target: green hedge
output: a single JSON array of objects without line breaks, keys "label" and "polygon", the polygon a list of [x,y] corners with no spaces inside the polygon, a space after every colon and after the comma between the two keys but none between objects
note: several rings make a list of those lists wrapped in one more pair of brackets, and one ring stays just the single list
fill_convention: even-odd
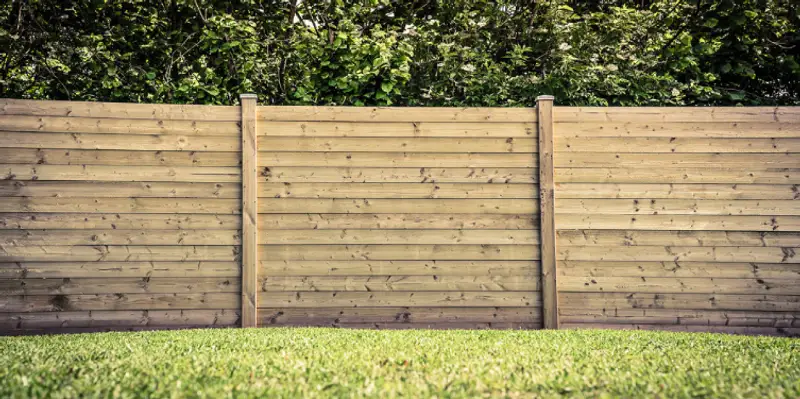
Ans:
[{"label": "green hedge", "polygon": [[242,92],[257,92],[263,102],[273,104],[531,106],[539,94],[552,94],[563,105],[800,105],[800,9],[794,0],[596,0],[592,1],[474,0],[323,0],[231,0],[10,0],[0,6],[0,97],[178,103],[233,104]]}]

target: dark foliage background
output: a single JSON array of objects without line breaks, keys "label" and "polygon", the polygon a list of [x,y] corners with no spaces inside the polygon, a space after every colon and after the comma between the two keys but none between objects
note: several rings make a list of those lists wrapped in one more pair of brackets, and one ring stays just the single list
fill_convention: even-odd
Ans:
[{"label": "dark foliage background", "polygon": [[287,1],[251,0],[6,0],[0,7],[0,97],[147,102],[234,104],[240,92],[257,92],[262,102],[276,104],[531,106],[539,94],[554,94],[561,105],[753,105],[800,104],[800,5],[797,0],[601,0],[586,1],[476,0],[293,0]]}]

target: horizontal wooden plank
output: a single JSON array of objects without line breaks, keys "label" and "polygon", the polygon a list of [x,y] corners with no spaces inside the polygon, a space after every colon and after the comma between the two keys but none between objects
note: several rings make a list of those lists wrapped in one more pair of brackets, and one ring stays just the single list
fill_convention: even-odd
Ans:
[{"label": "horizontal wooden plank", "polygon": [[614,122],[644,122],[648,123],[663,122],[736,122],[777,123],[795,123],[800,122],[800,111],[795,107],[554,107],[554,118],[557,123]]},{"label": "horizontal wooden plank", "polygon": [[558,214],[558,229],[608,229],[631,230],[681,230],[752,231],[800,231],[800,216],[762,216],[716,215],[639,215],[565,214]]},{"label": "horizontal wooden plank", "polygon": [[487,323],[498,322],[518,322],[541,323],[540,311],[536,308],[508,307],[465,307],[461,308],[445,307],[376,307],[304,308],[287,308],[272,307],[258,309],[260,324],[265,326],[276,325],[293,325],[306,323],[317,325],[345,326],[351,323],[436,323],[481,322]]},{"label": "horizontal wooden plank", "polygon": [[313,308],[346,307],[376,307],[380,306],[397,307],[530,307],[541,307],[541,297],[539,293],[529,292],[493,292],[489,291],[467,292],[398,292],[259,292],[259,308],[268,307]]},{"label": "horizontal wooden plank", "polygon": [[800,247],[800,233],[788,232],[739,232],[717,231],[640,231],[618,230],[560,230],[557,234],[559,245],[566,246],[687,246],[708,247],[735,247],[739,246],[768,247]]},{"label": "horizontal wooden plank", "polygon": [[157,293],[195,293],[212,292],[219,293],[224,292],[241,293],[241,279],[233,278],[146,278],[48,278],[0,279],[0,294],[5,295],[71,295],[104,294]]},{"label": "horizontal wooden plank", "polygon": [[709,262],[727,262],[800,263],[800,256],[795,255],[800,251],[800,247],[697,247],[675,246],[626,246],[610,247],[588,246],[569,246],[561,245],[558,249],[557,258],[561,260],[596,261],[670,261],[679,262],[686,261]]},{"label": "horizontal wooden plank", "polygon": [[236,214],[175,214],[171,213],[159,214],[148,214],[144,213],[132,214],[73,213],[0,213],[0,230],[15,229],[130,229],[161,230],[204,229],[211,230],[215,229],[228,230],[241,228],[241,216]]},{"label": "horizontal wooden plank", "polygon": [[[538,221],[538,201],[529,199],[395,199],[344,199],[276,198],[259,198],[259,211],[263,213],[277,214],[294,213],[357,214],[383,214],[387,213],[398,214],[406,213],[423,214],[511,214],[515,215],[526,214]],[[467,216],[453,216],[463,219]]]},{"label": "horizontal wooden plank", "polygon": [[795,123],[726,122],[706,122],[702,123],[688,122],[587,122],[583,123],[558,123],[555,128],[560,137],[671,137],[681,138],[685,137],[696,138],[795,138],[800,137],[800,126]]},{"label": "horizontal wooden plank", "polygon": [[71,165],[32,165],[6,164],[0,166],[0,179],[7,180],[32,181],[44,181],[49,180],[117,182],[241,182],[241,170],[237,167],[142,166]]},{"label": "horizontal wooden plank", "polygon": [[[538,149],[538,140],[534,138],[505,137],[501,138],[452,138],[420,137],[408,138],[374,137],[365,138],[353,137],[283,137],[263,136],[258,139],[258,151],[285,152],[350,152],[383,153],[404,152],[427,153],[536,153]],[[193,137],[195,147],[205,143],[207,150],[225,151],[222,147],[222,140],[197,140]],[[171,137],[159,137],[164,141],[172,143]],[[184,137],[185,142],[180,143],[186,146],[190,145],[189,140]],[[789,143],[782,146],[788,150],[792,148]],[[2,132],[0,132],[0,144],[4,143]]]},{"label": "horizontal wooden plank", "polygon": [[280,277],[266,276],[259,279],[261,290],[265,292],[302,291],[324,292],[329,291],[358,291],[371,292],[394,291],[412,291],[417,292],[440,291],[538,291],[540,287],[538,276],[406,276],[394,275],[390,276],[344,276]]},{"label": "horizontal wooden plank", "polygon": [[588,183],[557,183],[555,192],[557,198],[633,198],[686,199],[800,199],[800,190],[797,184],[684,184],[680,183],[644,184]]},{"label": "horizontal wooden plank", "polygon": [[103,102],[53,101],[45,100],[0,99],[0,115],[23,115],[101,118],[145,119],[156,120],[166,119],[175,120],[194,120],[227,121],[237,122],[241,120],[240,108],[236,106],[184,105],[119,103]]},{"label": "horizontal wooden plank", "polygon": [[140,310],[209,309],[224,309],[239,310],[241,301],[241,293],[217,293],[149,294],[106,294],[82,295],[0,296],[0,313],[21,312],[79,311],[132,310]]},{"label": "horizontal wooden plank", "polygon": [[0,159],[5,164],[67,165],[156,166],[238,166],[241,162],[241,154],[237,152],[206,152],[184,151],[135,151],[113,150],[85,150],[63,149],[0,148]]},{"label": "horizontal wooden plank", "polygon": [[431,122],[392,122],[376,123],[299,121],[295,122],[265,121],[258,124],[258,134],[266,136],[336,137],[477,137],[527,137],[536,138],[537,132],[536,125],[532,123],[513,122],[509,123]]},{"label": "horizontal wooden plank", "polygon": [[677,169],[658,167],[624,168],[555,168],[556,183],[635,183],[684,184],[706,183],[731,184],[748,184],[752,183],[767,184],[779,184],[783,185],[800,183],[800,169],[786,169],[776,168],[765,170],[758,170],[755,164],[753,168],[731,169],[696,168],[692,169],[681,168]]},{"label": "horizontal wooden plank", "polygon": [[302,167],[265,167],[260,170],[260,180],[267,182],[295,182],[318,183],[356,182],[363,183],[482,183],[505,184],[529,184],[538,182],[538,170],[529,168],[382,168]]},{"label": "horizontal wooden plank", "polygon": [[135,278],[186,278],[221,277],[236,278],[240,277],[240,264],[236,262],[185,261],[167,262],[48,262],[23,262],[16,262],[0,263],[0,278]]},{"label": "horizontal wooden plank", "polygon": [[40,116],[10,115],[0,119],[0,130],[5,131],[36,132],[71,133],[129,134],[153,135],[158,134],[208,136],[241,136],[241,129],[235,121],[174,120],[166,119],[128,119],[101,117]]},{"label": "horizontal wooden plank", "polygon": [[[259,245],[259,258],[268,261],[301,260],[539,260],[539,247],[534,245]],[[3,253],[0,252],[0,261]]]},{"label": "horizontal wooden plank", "polygon": [[0,212],[49,212],[72,213],[152,213],[175,214],[240,214],[241,200],[233,199],[207,198],[88,198],[30,197],[0,197]]},{"label": "horizontal wooden plank", "polygon": [[538,226],[538,217],[529,214],[395,214],[259,214],[259,228],[264,230],[281,229],[531,229]]},{"label": "horizontal wooden plank", "polygon": [[259,275],[264,276],[389,276],[393,275],[416,276],[526,276],[532,277],[540,276],[540,266],[538,261],[379,261],[354,260],[334,261],[325,260],[318,261],[260,261]]},{"label": "horizontal wooden plank", "polygon": [[[263,231],[259,236],[259,244],[480,244],[539,244],[539,232],[533,229],[525,230],[419,230],[359,229],[317,230],[300,229],[296,230],[273,230]],[[0,231],[0,242],[4,241],[4,235]]]},{"label": "horizontal wooden plank", "polygon": [[555,167],[560,168],[570,167],[577,168],[675,168],[699,168],[716,170],[722,168],[744,168],[754,170],[764,170],[768,168],[800,168],[800,161],[794,153],[752,153],[748,154],[738,153],[661,153],[657,154],[647,153],[576,152],[560,152],[555,158]]},{"label": "horizontal wooden plank", "polygon": [[510,184],[456,183],[302,183],[284,183],[260,182],[258,186],[258,197],[275,198],[365,198],[369,199],[376,198],[489,198],[493,199],[506,198],[518,199],[531,198],[538,198],[538,185]]},{"label": "horizontal wooden plank", "polygon": [[710,278],[774,279],[782,279],[791,280],[800,278],[800,265],[784,263],[745,263],[681,262],[667,261],[663,262],[621,261],[558,261],[558,275],[578,277],[630,277],[634,278],[653,277],[693,278],[697,277]]},{"label": "horizontal wooden plank", "polygon": [[607,311],[637,309],[670,309],[703,310],[780,311],[791,312],[800,311],[800,296],[776,295],[744,295],[722,294],[663,294],[641,293],[575,293],[565,292],[560,294],[560,309],[606,309]]},{"label": "horizontal wooden plank", "polygon": [[172,327],[176,326],[197,327],[232,327],[237,325],[240,316],[238,311],[222,309],[223,310],[186,310],[136,311],[122,310],[100,311],[45,312],[25,313],[0,313],[0,331],[43,329],[89,328],[150,327]]},{"label": "horizontal wooden plank", "polygon": [[0,262],[29,262],[46,261],[65,262],[108,261],[120,262],[126,261],[240,261],[239,246],[192,246],[186,245],[174,246],[42,246],[6,246],[0,247]]},{"label": "horizontal wooden plank", "polygon": [[751,327],[743,326],[709,326],[687,325],[641,324],[613,324],[591,323],[570,323],[566,322],[561,324],[563,329],[603,329],[632,330],[686,332],[722,333],[726,334],[745,335],[788,336],[792,337],[796,336],[800,336],[800,328]]},{"label": "horizontal wooden plank", "polygon": [[259,152],[257,164],[261,167],[289,167],[293,166],[308,167],[389,167],[426,168],[483,168],[487,167],[520,168],[533,168],[537,164],[536,157],[530,154],[514,153],[448,153],[444,152],[436,153],[423,153],[401,152],[394,153],[378,152],[322,152],[318,153],[302,152]]},{"label": "horizontal wooden plank", "polygon": [[153,135],[142,135],[83,133],[54,133],[10,132],[0,131],[0,147],[11,148],[21,148],[78,149],[130,150],[139,151],[195,151],[199,152],[210,151],[224,152],[241,150],[240,138],[233,136],[194,136],[161,134]]},{"label": "horizontal wooden plank", "polygon": [[333,107],[307,106],[259,106],[257,113],[258,121],[301,121],[305,122],[320,121],[380,122],[526,122],[536,122],[537,118],[535,108],[452,108],[438,107],[434,108],[426,107],[345,107],[341,106]]},{"label": "horizontal wooden plank", "polygon": [[597,137],[561,137],[556,141],[555,152],[595,152],[626,153],[796,153],[800,152],[800,138],[704,138],[682,137],[633,137],[619,138]]},{"label": "horizontal wooden plank", "polygon": [[800,278],[792,280],[760,278],[756,279],[730,278],[711,278],[695,277],[689,278],[659,277],[588,277],[566,276],[558,279],[558,290],[564,292],[597,292],[670,294],[685,293],[712,294],[759,294],[782,295],[800,295]]},{"label": "horizontal wooden plank", "polygon": [[163,245],[241,245],[241,230],[126,230],[116,229],[113,230],[0,230],[0,245],[28,246],[33,245]]},{"label": "horizontal wooden plank", "polygon": [[561,313],[564,321],[578,323],[597,323],[620,324],[642,323],[647,324],[707,326],[737,326],[780,327],[800,327],[800,313],[792,312],[696,310],[666,309],[616,309],[612,311],[608,311],[601,309],[564,309]]},{"label": "horizontal wooden plank", "polygon": [[[133,197],[184,198],[203,199],[213,199],[224,198],[237,199],[241,198],[241,184],[235,183],[151,182],[95,182],[73,181],[22,181],[2,180],[0,184],[0,197],[50,197],[58,199],[78,197],[82,197],[86,200],[96,200],[103,203],[106,198]],[[41,198],[31,198],[32,202]]]},{"label": "horizontal wooden plank", "polygon": [[800,201],[788,200],[693,200],[640,198],[642,199],[561,199],[555,203],[556,213],[585,214],[628,214],[632,215],[645,214],[654,215],[658,214],[665,215],[764,215],[776,216],[785,215],[795,216],[800,215]]}]

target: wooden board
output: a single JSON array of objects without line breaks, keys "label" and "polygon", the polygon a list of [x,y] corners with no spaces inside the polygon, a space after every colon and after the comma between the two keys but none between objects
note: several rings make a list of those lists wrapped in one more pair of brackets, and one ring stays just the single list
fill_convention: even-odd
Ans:
[{"label": "wooden board", "polygon": [[563,245],[558,248],[558,259],[563,260],[592,261],[663,261],[732,262],[800,263],[800,256],[795,256],[800,251],[800,247],[697,247],[675,246],[627,246],[609,247],[587,246],[569,246]]},{"label": "wooden board", "polygon": [[505,137],[536,137],[535,123],[472,123],[450,122],[396,122],[374,123],[344,122],[292,122],[264,121],[259,124],[258,135],[273,136],[318,137],[419,137]]},{"label": "wooden board", "polygon": [[800,233],[788,232],[740,232],[718,231],[640,231],[618,230],[559,230],[557,237],[560,244],[567,246],[601,246],[605,247],[624,246],[669,246],[726,247],[749,246],[774,247],[800,247]]},{"label": "wooden board", "polygon": [[241,245],[241,230],[127,230],[113,229],[110,230],[0,230],[0,245],[16,246],[47,245],[57,244],[62,245]]},{"label": "wooden board", "polygon": [[560,137],[615,137],[626,138],[630,137],[723,138],[795,138],[800,137],[800,128],[798,124],[788,123],[731,122],[707,122],[703,123],[681,122],[587,122],[583,123],[564,123],[556,126]]},{"label": "wooden board", "polygon": [[58,149],[88,149],[153,151],[240,151],[241,147],[238,138],[231,136],[188,136],[167,134],[147,135],[102,134],[96,133],[46,133],[12,132],[0,131],[0,147],[11,148],[30,148],[37,149],[41,148]]},{"label": "wooden board", "polygon": [[154,213],[122,214],[82,213],[0,213],[0,230],[15,229],[77,229],[81,230],[114,229],[176,230],[194,230],[199,229],[212,230],[216,229],[227,230],[241,228],[241,217],[234,214],[176,214],[170,213],[158,214]]},{"label": "wooden board", "polygon": [[800,122],[800,111],[795,107],[556,107],[555,112],[555,122],[560,123],[613,122],[644,122],[648,123],[665,122],[692,122],[696,123],[717,122],[796,123]]},{"label": "wooden board", "polygon": [[0,212],[73,213],[148,213],[179,214],[239,214],[241,207],[240,200],[232,199],[204,198],[200,199],[186,198],[69,198],[47,197],[0,197]]},{"label": "wooden board", "polygon": [[567,276],[559,279],[559,290],[563,292],[597,292],[670,294],[685,293],[712,294],[758,294],[781,295],[800,295],[800,276],[795,279],[783,279],[753,278],[749,279],[737,278],[709,278],[697,277],[687,278],[665,277],[582,277]]},{"label": "wooden board", "polygon": [[159,311],[137,310],[83,311],[22,313],[0,313],[0,330],[6,331],[46,329],[55,332],[62,329],[79,328],[113,328],[136,327],[173,327],[177,326],[196,327],[232,327],[240,318],[239,311],[224,309],[221,310],[163,310]]},{"label": "wooden board", "polygon": [[414,108],[404,107],[345,107],[293,106],[260,106],[258,110],[258,120],[263,121],[300,121],[304,122],[323,121],[376,122],[483,122],[536,122],[536,111],[532,108],[446,108],[442,107],[432,108],[418,107]]},{"label": "wooden board", "polygon": [[541,307],[541,298],[539,293],[523,292],[494,292],[488,291],[468,292],[451,291],[449,292],[261,292],[259,307],[316,308],[343,307],[374,307],[379,306],[400,307]]},{"label": "wooden board", "polygon": [[800,201],[788,200],[689,200],[640,198],[642,199],[561,199],[556,203],[556,213],[587,214],[615,214],[684,215],[766,215],[775,216],[786,215],[795,216],[800,215]]},{"label": "wooden board", "polygon": [[800,138],[736,138],[732,139],[726,138],[663,137],[637,137],[617,138],[595,137],[560,137],[556,146],[556,151],[563,152],[580,152],[645,153],[795,153],[800,152]]},{"label": "wooden board", "polygon": [[534,168],[538,163],[531,154],[513,153],[502,154],[498,153],[423,153],[401,152],[392,153],[382,152],[321,152],[317,153],[305,152],[259,152],[258,165],[262,167],[287,167],[291,166],[310,167],[390,167],[423,168],[490,168],[494,167],[513,168]]},{"label": "wooden board", "polygon": [[163,262],[70,262],[24,262],[16,262],[0,263],[0,278],[27,278],[31,279],[38,278],[157,278],[165,277],[194,278],[219,277],[237,278],[241,275],[240,264],[236,262],[189,261]]},{"label": "wooden board", "polygon": [[179,135],[215,136],[230,136],[239,137],[240,129],[236,122],[226,121],[168,120],[105,118],[50,116],[28,116],[18,115],[0,118],[0,130],[5,131],[36,132],[67,133],[131,134],[150,135],[168,134]]},{"label": "wooden board", "polygon": [[264,230],[279,229],[530,229],[537,225],[530,214],[393,214],[261,214],[259,218],[259,227]]},{"label": "wooden board", "polygon": [[6,180],[0,182],[0,197],[49,197],[47,198],[29,198],[34,202],[40,199],[60,199],[77,197],[104,202],[106,198],[133,197],[147,197],[170,198],[198,198],[207,199],[230,198],[241,199],[241,186],[236,183],[154,182],[95,182],[73,181],[18,181]]},{"label": "wooden board", "polygon": [[87,165],[28,165],[6,164],[0,166],[0,177],[4,180],[35,181],[86,181],[121,182],[241,182],[241,170],[236,167],[205,167],[169,166],[123,166]]},{"label": "wooden board", "polygon": [[494,199],[509,198],[516,199],[537,198],[538,185],[508,184],[456,183],[302,183],[282,183],[260,182],[258,186],[258,196],[268,198],[406,198],[481,198]]},{"label": "wooden board", "polygon": [[800,216],[768,216],[708,215],[634,215],[573,214],[560,213],[558,228],[563,229],[606,229],[629,230],[686,230],[699,231],[703,230],[718,231],[800,231]]},{"label": "wooden board", "polygon": [[594,261],[559,261],[559,275],[577,277],[630,277],[634,278],[657,277],[690,278],[700,277],[704,278],[753,279],[780,279],[791,280],[800,278],[800,265],[788,263],[748,263],[680,262],[667,261],[661,262],[633,261],[615,261],[608,262]]},{"label": "wooden board", "polygon": [[619,309],[607,312],[603,310],[593,309],[566,309],[561,312],[563,317],[571,322],[580,323],[625,324],[638,323],[668,325],[717,326],[739,326],[772,327],[781,328],[797,326],[800,321],[800,314],[793,312],[697,310],[665,309]]},{"label": "wooden board", "polygon": [[416,292],[445,291],[537,291],[541,288],[538,279],[528,276],[407,276],[391,275],[393,276],[346,276],[276,277],[270,276],[259,279],[260,289],[265,292],[302,291],[324,292],[329,291],[339,292],[344,291],[378,292],[387,291],[411,291]]},{"label": "wooden board", "polygon": [[757,165],[750,168],[733,169],[695,168],[667,168],[656,166],[645,166],[638,168],[595,168],[591,167],[571,168],[555,168],[556,181],[560,183],[654,183],[663,184],[710,183],[732,183],[736,184],[747,183],[772,184],[795,184],[800,183],[800,169],[770,168],[763,169]]},{"label": "wooden board", "polygon": [[[264,244],[409,244],[421,245],[426,244],[529,244],[534,245],[539,243],[539,232],[535,230],[456,230],[370,229],[310,230],[303,229],[297,230],[270,230],[261,236],[259,243]],[[0,230],[0,243],[6,240],[4,234]]]},{"label": "wooden board", "polygon": [[59,101],[7,99],[0,99],[0,115],[18,115],[55,116],[101,118],[115,118],[161,120],[161,119],[178,120],[193,120],[230,121],[235,122],[239,121],[239,107],[227,106],[186,105],[144,104],[97,102]]},{"label": "wooden board", "polygon": [[191,246],[187,245],[173,246],[163,246],[28,246],[24,247],[8,246],[0,247],[0,262],[54,261],[59,262],[117,261],[240,261],[239,246]]},{"label": "wooden board", "polygon": [[559,183],[556,187],[556,195],[560,198],[646,198],[669,199],[794,199],[800,199],[800,190],[797,185],[791,184],[694,184],[672,183],[630,184],[600,183]]},{"label": "wooden board", "polygon": [[535,308],[507,307],[463,307],[459,308],[445,307],[333,307],[316,309],[300,308],[260,308],[259,313],[264,325],[290,325],[308,323],[316,325],[345,325],[353,323],[448,323],[467,322],[499,323],[516,322],[541,323],[540,312]]},{"label": "wooden board", "polygon": [[260,261],[260,275],[275,276],[387,276],[395,275],[414,276],[525,276],[535,280],[539,273],[540,266],[538,261],[445,261],[437,260],[425,261],[405,260],[395,261],[339,260],[303,261],[293,260],[289,261]]},{"label": "wooden board", "polygon": [[[539,260],[539,247],[530,245],[448,245],[441,245],[259,245],[259,258],[268,261],[299,260]],[[2,260],[2,252],[0,252],[0,260]]]},{"label": "wooden board", "polygon": [[153,166],[238,166],[242,162],[239,152],[206,152],[184,151],[140,151],[52,149],[0,148],[0,159],[5,164],[67,165],[104,165]]},{"label": "wooden board", "polygon": [[[536,139],[511,137],[503,138],[436,138],[430,137],[408,138],[388,138],[384,137],[370,138],[356,138],[352,137],[334,138],[304,137],[284,137],[262,136],[259,140],[259,151],[266,151],[297,152],[301,151],[318,152],[350,152],[385,153],[404,152],[427,153],[534,153],[538,150]],[[225,149],[209,147],[209,150],[216,150],[221,151]],[[0,131],[0,145],[4,142]],[[211,145],[210,141],[201,144]],[[217,146],[222,145],[217,141]]]},{"label": "wooden board", "polygon": [[83,311],[126,310],[162,310],[181,309],[185,310],[196,309],[231,309],[238,310],[240,306],[240,293],[187,293],[151,294],[104,294],[82,295],[45,295],[23,296],[0,296],[0,313],[19,312]]},{"label": "wooden board", "polygon": [[396,168],[304,167],[265,167],[260,170],[259,180],[265,182],[336,183],[342,182],[359,183],[480,183],[503,184],[529,184],[538,182],[538,170],[529,168]]},{"label": "wooden board", "polygon": [[717,333],[768,336],[800,336],[800,329],[796,328],[753,327],[731,326],[711,326],[681,325],[675,326],[671,325],[653,324],[612,324],[590,323],[565,323],[563,328],[570,329],[607,329],[630,330],[657,330],[677,332],[694,332]]},{"label": "wooden board", "polygon": [[90,278],[0,279],[0,291],[5,295],[71,295],[104,294],[155,293],[182,293],[227,292],[238,293],[242,291],[239,278],[146,278]]},{"label": "wooden board", "polygon": [[604,309],[608,310],[649,309],[721,310],[766,311],[796,312],[800,310],[800,296],[774,295],[744,295],[722,294],[663,294],[641,293],[572,293],[566,292],[561,294],[562,301],[561,309]]},{"label": "wooden board", "polygon": [[394,214],[411,213],[419,215],[430,214],[454,214],[449,217],[469,223],[467,214],[501,214],[518,215],[525,214],[531,220],[538,220],[538,214],[532,216],[538,209],[538,201],[531,199],[406,199],[387,198],[381,199],[339,199],[283,198],[260,198],[259,205],[261,213],[279,214],[306,213],[317,214],[321,213],[330,214]]},{"label": "wooden board", "polygon": [[655,167],[682,168],[697,168],[717,170],[723,168],[743,168],[751,170],[764,170],[768,168],[800,168],[800,161],[794,153],[685,153],[681,154],[675,153],[623,153],[601,152],[570,152],[559,152],[555,159],[557,168],[565,167],[586,168],[640,168],[644,170]]},{"label": "wooden board", "polygon": [[257,327],[257,301],[258,290],[256,284],[258,276],[258,250],[257,246],[259,234],[258,229],[258,202],[257,125],[256,119],[257,109],[257,95],[240,95],[241,104],[242,126],[241,142],[242,155],[242,238],[241,248],[242,256],[241,301],[242,327]]}]

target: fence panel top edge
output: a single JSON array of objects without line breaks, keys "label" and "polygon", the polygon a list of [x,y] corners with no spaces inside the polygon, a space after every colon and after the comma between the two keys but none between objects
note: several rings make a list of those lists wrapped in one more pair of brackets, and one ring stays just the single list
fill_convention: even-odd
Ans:
[{"label": "fence panel top edge", "polygon": [[692,123],[721,122],[800,123],[800,107],[673,107],[574,107],[558,106],[553,108],[555,123],[615,122],[660,122],[673,123],[688,122]]},{"label": "fence panel top edge", "polygon": [[339,106],[259,106],[258,111],[258,119],[266,121],[348,122],[406,122],[410,123],[427,122],[465,122],[480,123],[515,122],[532,123],[537,121],[536,108],[484,108],[424,107],[361,107]]},{"label": "fence panel top edge", "polygon": [[240,106],[197,105],[183,104],[150,104],[76,101],[42,100],[31,100],[0,98],[0,116],[50,116],[73,117],[110,118],[154,120],[189,120],[212,121],[228,121],[239,122],[241,118]]}]

